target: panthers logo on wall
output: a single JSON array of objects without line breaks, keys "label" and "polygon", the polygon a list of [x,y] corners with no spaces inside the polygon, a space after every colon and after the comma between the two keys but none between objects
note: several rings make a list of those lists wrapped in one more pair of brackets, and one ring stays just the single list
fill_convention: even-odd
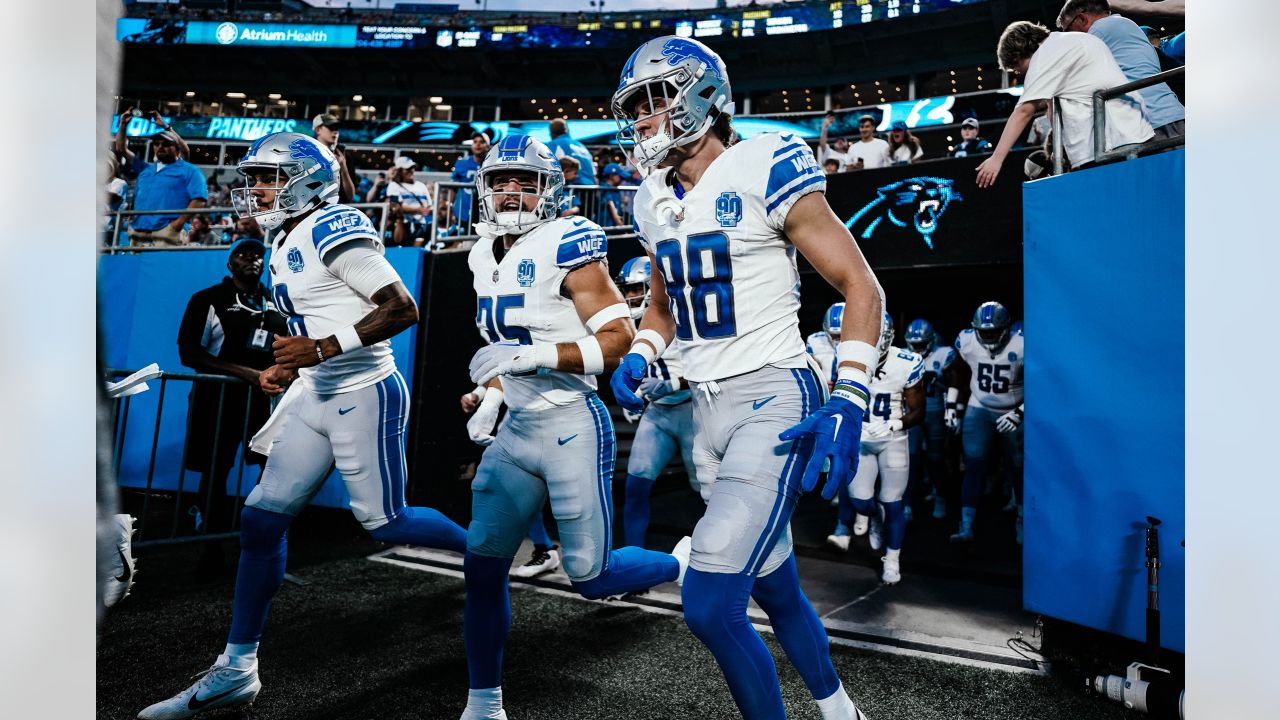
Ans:
[{"label": "panthers logo on wall", "polygon": [[905,179],[877,189],[878,197],[863,207],[844,224],[856,237],[862,239],[871,239],[885,220],[897,227],[914,229],[929,248],[933,249],[932,236],[950,203],[963,200],[961,194],[954,188],[954,180],[937,177],[922,176]]}]

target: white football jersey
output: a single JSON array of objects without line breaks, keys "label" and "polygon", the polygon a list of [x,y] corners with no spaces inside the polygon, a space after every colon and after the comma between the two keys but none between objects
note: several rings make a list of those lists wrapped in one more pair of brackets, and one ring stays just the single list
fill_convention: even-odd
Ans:
[{"label": "white football jersey", "polygon": [[944,386],[940,381],[943,372],[954,363],[957,354],[954,348],[940,345],[935,347],[924,356],[924,368],[926,384],[925,389],[927,397],[941,397],[945,395]]},{"label": "white football jersey", "polygon": [[[579,316],[572,300],[561,294],[562,285],[569,272],[588,263],[606,259],[607,244],[604,232],[598,225],[582,217],[570,217],[550,221],[520,236],[499,262],[494,253],[495,241],[481,239],[471,249],[468,260],[477,297],[476,325],[487,342],[552,343],[573,342],[592,334]],[[595,376],[543,370],[537,374],[526,376],[502,376],[505,403],[513,409],[540,410],[575,402],[598,388]]]},{"label": "white football jersey", "polygon": [[[894,347],[890,347],[887,357],[872,378],[868,389],[870,397],[865,424],[873,426],[886,424],[893,420],[902,418],[904,413],[903,391],[922,381],[924,373],[924,361],[921,356],[911,351]],[[896,434],[906,434],[904,429]]]},{"label": "white football jersey", "polygon": [[[711,381],[747,373],[770,364],[781,367],[805,367],[805,346],[798,327],[799,281],[794,248],[782,232],[785,219],[794,203],[808,193],[825,191],[826,180],[809,147],[793,134],[764,133],[731,146],[710,164],[694,189],[677,193],[670,168],[653,171],[636,193],[635,216],[642,246],[651,254],[664,280],[688,379],[695,381]],[[684,217],[668,226],[660,206],[680,205]]]},{"label": "white football jersey", "polygon": [[[674,340],[665,350],[662,356],[649,365],[647,372],[647,376],[666,380],[684,376],[684,372],[680,354],[680,347],[682,343],[678,340]],[[660,405],[676,405],[691,399],[691,390],[683,389],[651,401]]]},{"label": "white football jersey", "polygon": [[806,351],[814,357],[821,369],[821,380],[828,382],[834,381],[834,367],[836,356],[836,343],[826,331],[819,331],[808,336],[805,341]]},{"label": "white football jersey", "polygon": [[979,343],[976,332],[972,328],[963,330],[956,340],[955,347],[960,356],[969,366],[972,372],[968,405],[979,405],[991,410],[1010,410],[1023,403],[1023,384],[1024,338],[1021,332],[1012,332],[1006,345],[994,356]]},{"label": "white football jersey", "polygon": [[[377,230],[362,211],[340,204],[330,204],[305,218],[289,232],[280,234],[273,240],[269,263],[274,305],[286,315],[290,334],[324,338],[361,320],[377,306],[360,294],[331,272],[322,259],[345,243],[357,240],[372,242],[380,254],[383,249]],[[390,341],[386,340],[332,357],[318,365],[300,369],[299,375],[306,388],[318,394],[342,393],[370,386],[382,380],[395,370]]]}]

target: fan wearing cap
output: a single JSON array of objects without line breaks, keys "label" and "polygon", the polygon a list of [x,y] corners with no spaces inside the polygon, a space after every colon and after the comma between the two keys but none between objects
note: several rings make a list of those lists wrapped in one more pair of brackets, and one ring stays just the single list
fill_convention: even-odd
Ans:
[{"label": "fan wearing cap", "polygon": [[387,197],[391,204],[393,217],[396,218],[391,245],[400,246],[410,245],[422,246],[430,235],[431,217],[434,204],[427,186],[415,177],[416,163],[409,157],[401,155],[394,162],[387,191]]},{"label": "fan wearing cap", "polygon": [[[265,248],[261,241],[246,238],[232,245],[226,265],[229,274],[216,284],[198,291],[190,297],[178,330],[177,341],[181,362],[195,372],[236,377],[245,383],[195,382],[190,393],[185,469],[202,474],[195,503],[200,513],[202,532],[230,531],[234,511],[225,493],[225,481],[238,449],[269,416],[269,401],[258,385],[259,373],[274,364],[271,346],[273,334],[287,334],[286,318],[276,308],[262,282]],[[212,572],[220,569],[220,548],[210,545],[200,569]],[[246,451],[246,463],[260,464],[266,459],[261,455]]]},{"label": "fan wearing cap", "polygon": [[968,117],[961,122],[961,130],[962,142],[956,146],[953,152],[953,156],[958,158],[974,155],[992,153],[993,147],[990,142],[979,137],[979,123],[976,118]]},{"label": "fan wearing cap", "polygon": [[134,109],[128,108],[121,116],[115,143],[115,153],[126,160],[138,176],[132,208],[136,211],[174,210],[174,213],[147,214],[134,216],[129,231],[131,244],[148,246],[157,244],[172,245],[184,245],[183,230],[192,215],[175,212],[182,209],[205,207],[208,196],[206,179],[200,170],[183,159],[188,147],[180,136],[169,127],[158,113],[152,112],[152,123],[161,130],[150,137],[154,162],[146,163],[128,150],[125,133]]},{"label": "fan wearing cap", "polygon": [[915,164],[923,157],[923,150],[920,142],[909,130],[905,121],[895,121],[892,126],[889,135],[889,148],[888,152],[890,164],[897,165]]},{"label": "fan wearing cap", "polygon": [[595,219],[598,224],[604,227],[617,227],[630,224],[623,219],[623,207],[624,203],[623,194],[618,188],[623,184],[624,178],[629,176],[622,166],[614,162],[609,162],[602,169],[601,174],[604,180],[599,195],[599,208]]},{"label": "fan wearing cap", "polygon": [[356,186],[353,179],[356,175],[356,171],[345,154],[345,149],[339,142],[339,118],[331,114],[323,113],[313,117],[313,133],[316,139],[333,153],[337,159],[340,168],[338,202],[343,203],[353,202]]}]

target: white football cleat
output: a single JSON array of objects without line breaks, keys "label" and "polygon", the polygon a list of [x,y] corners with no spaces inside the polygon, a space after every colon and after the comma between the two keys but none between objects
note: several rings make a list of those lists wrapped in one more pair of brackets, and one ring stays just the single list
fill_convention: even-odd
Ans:
[{"label": "white football cleat", "polygon": [[103,579],[103,606],[109,608],[128,596],[134,580],[136,564],[131,551],[134,518],[127,514],[116,514],[109,522],[113,545],[114,556],[109,560]]},{"label": "white football cleat", "polygon": [[877,550],[881,549],[882,545],[883,513],[884,511],[882,506],[877,506],[877,510],[876,514],[870,517],[869,528],[867,536],[870,549]]},{"label": "white football cleat", "polygon": [[842,551],[848,551],[850,543],[850,536],[846,534],[833,534],[826,537],[826,543]]},{"label": "white football cleat", "polygon": [[543,551],[535,551],[530,560],[521,566],[512,568],[510,572],[511,576],[524,579],[534,578],[540,575],[552,572],[561,566],[559,554],[553,545],[553,548]]},{"label": "white football cleat", "polygon": [[856,516],[853,528],[853,534],[856,536],[860,536],[865,535],[868,529],[869,517],[860,514]]},{"label": "white football cleat", "polygon": [[196,676],[198,680],[190,687],[169,699],[152,705],[141,711],[137,716],[139,720],[179,720],[192,717],[207,710],[248,705],[254,701],[261,688],[257,672],[257,662],[249,668],[242,669],[216,664]]},{"label": "white football cleat", "polygon": [[689,562],[691,551],[692,540],[691,536],[684,536],[671,551],[671,555],[675,557],[679,563],[679,572],[676,580],[677,584],[682,586],[685,575]]},{"label": "white football cleat", "polygon": [[901,579],[899,558],[886,555],[882,559],[883,565],[882,582],[887,585],[897,584]]}]

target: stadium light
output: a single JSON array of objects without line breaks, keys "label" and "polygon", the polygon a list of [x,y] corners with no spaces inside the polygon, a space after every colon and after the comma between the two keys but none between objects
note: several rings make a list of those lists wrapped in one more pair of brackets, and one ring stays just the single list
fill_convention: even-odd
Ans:
[{"label": "stadium light", "polygon": [[352,96],[352,100],[356,102],[360,102],[363,100],[363,96],[358,94]]},{"label": "stadium light", "polygon": [[227,92],[225,97],[237,99],[242,99],[246,97],[245,93],[241,92]]},{"label": "stadium light", "polygon": [[185,96],[188,97],[194,97],[196,93],[193,91],[186,91]]},{"label": "stadium light", "polygon": [[441,103],[443,100],[443,98],[439,96],[432,96],[428,98],[430,103],[435,104]]}]

